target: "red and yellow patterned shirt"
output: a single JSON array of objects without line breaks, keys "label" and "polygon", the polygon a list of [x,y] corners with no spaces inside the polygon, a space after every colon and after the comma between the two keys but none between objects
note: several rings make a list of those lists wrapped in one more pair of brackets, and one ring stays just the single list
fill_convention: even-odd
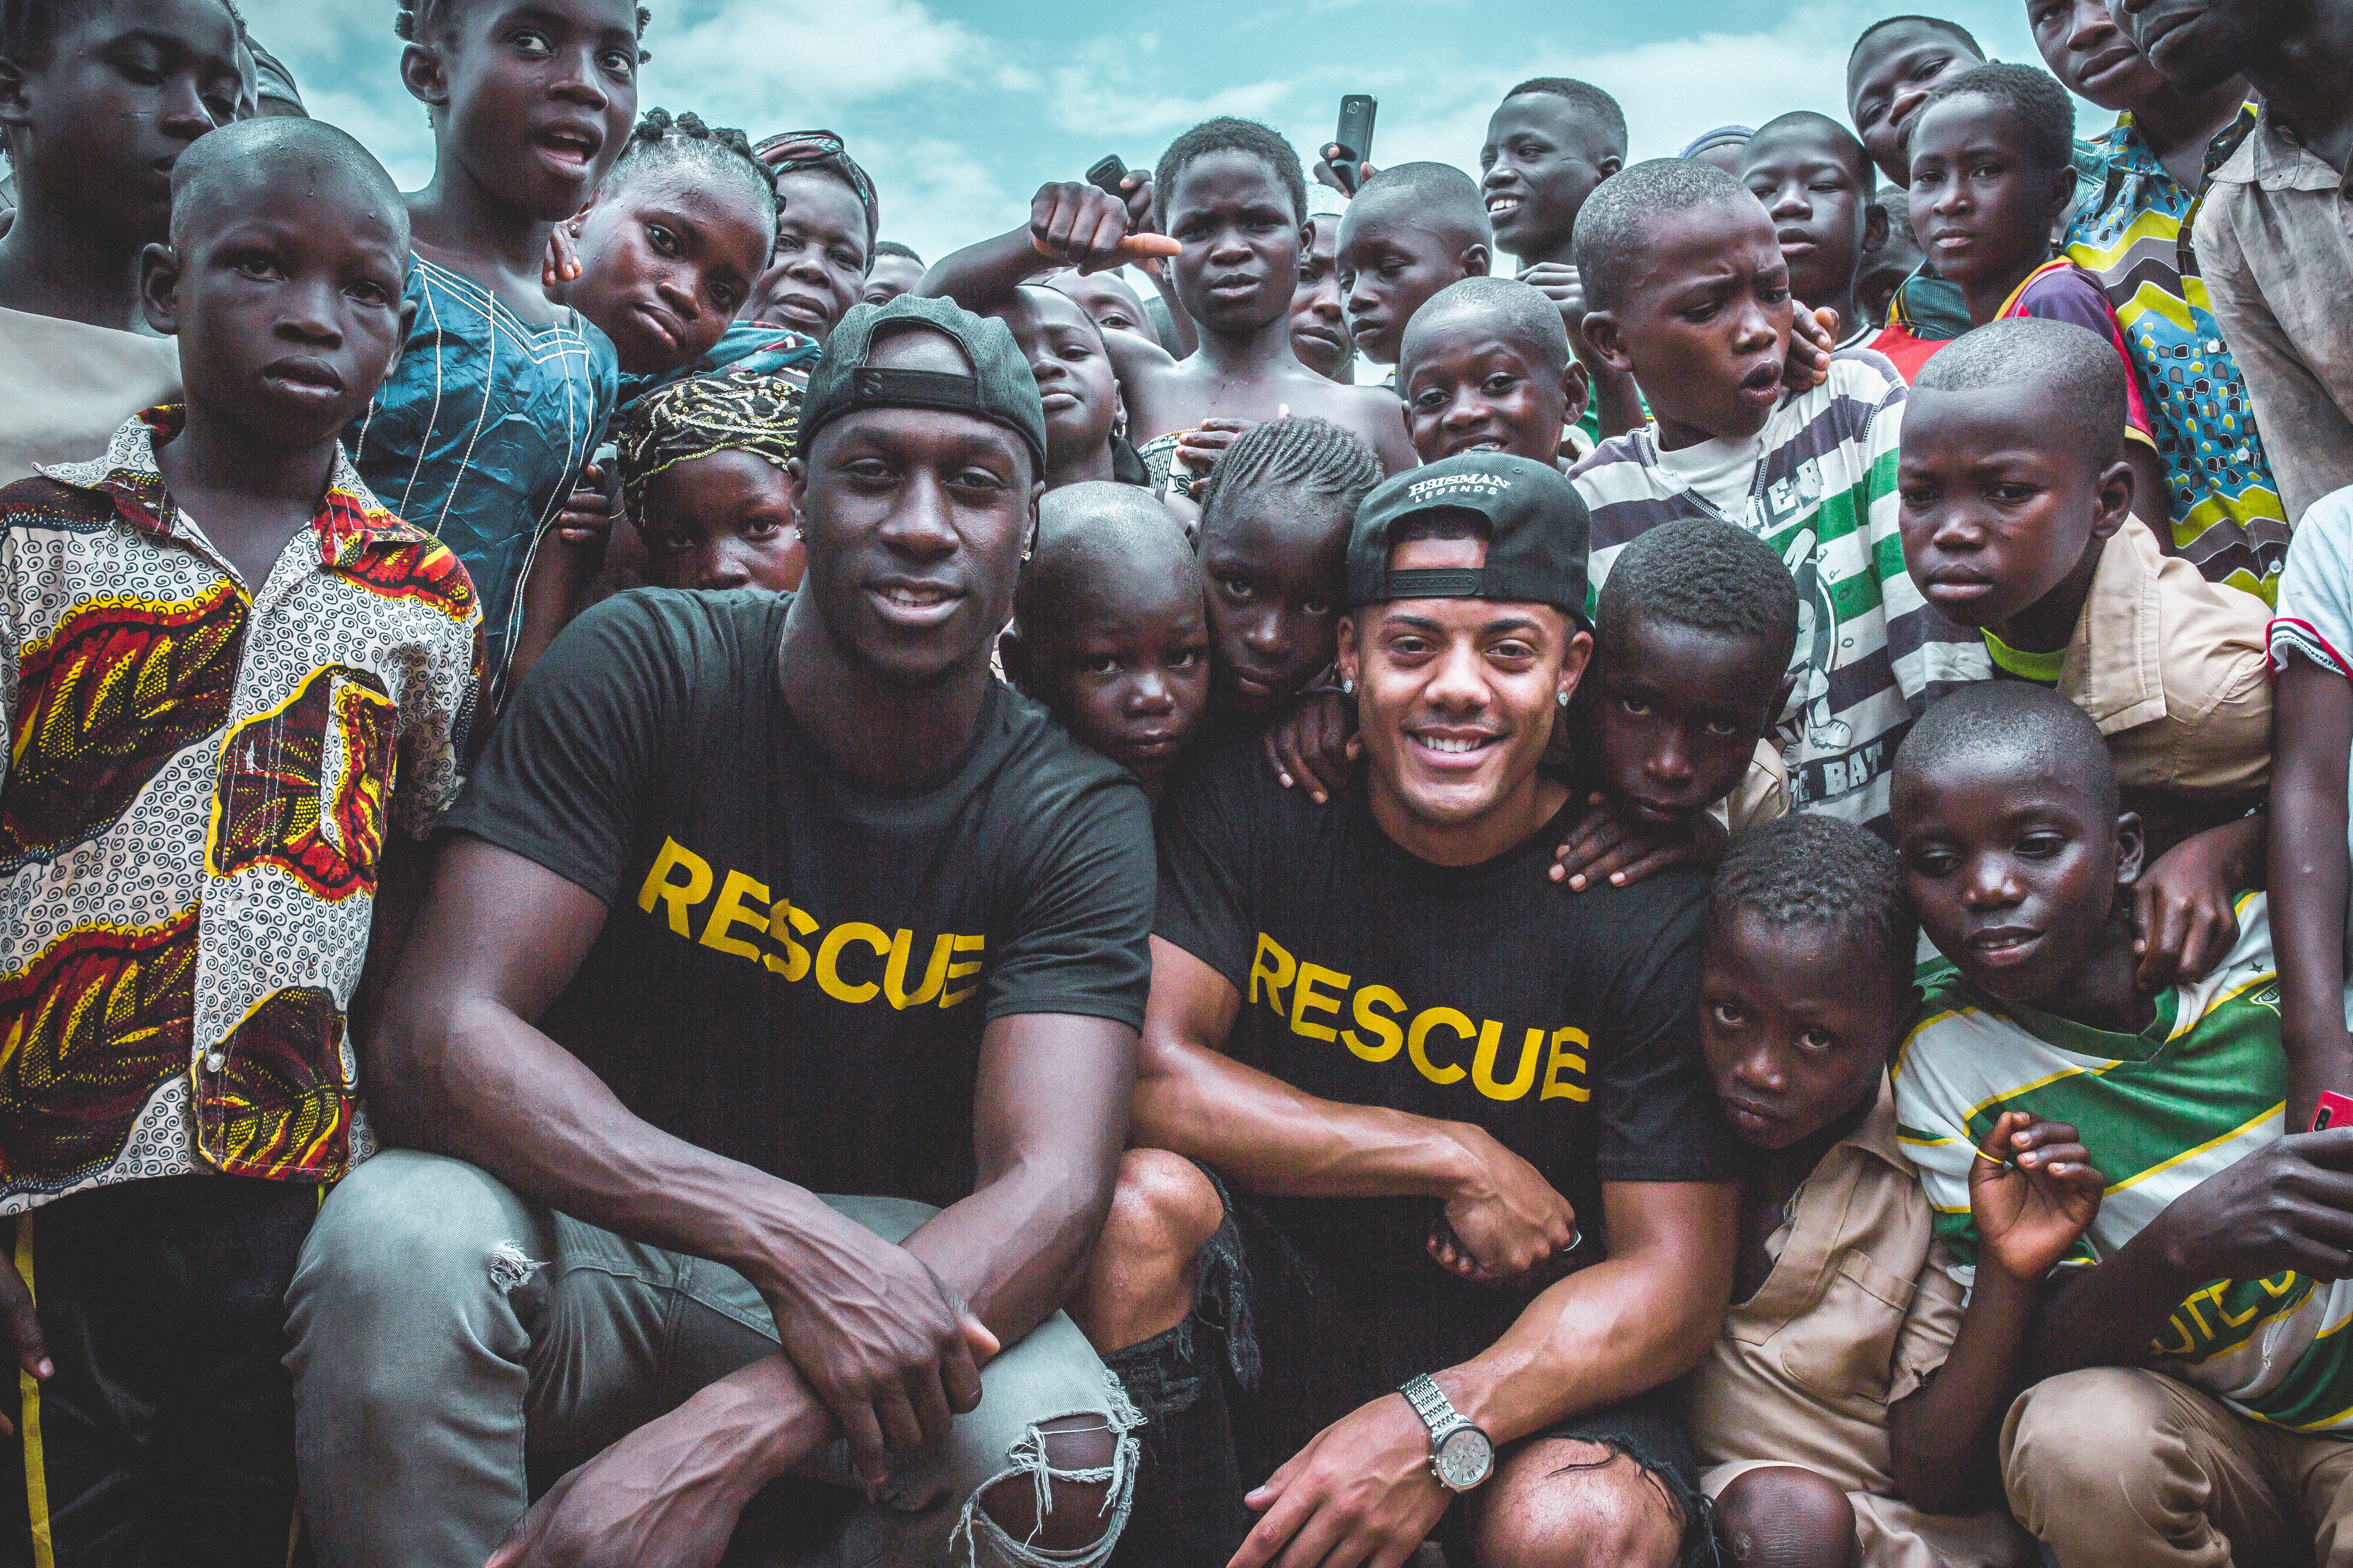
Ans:
[{"label": "red and yellow patterned shirt", "polygon": [[206,1170],[300,1182],[331,1181],[368,1151],[354,1051],[343,1018],[364,959],[381,855],[389,828],[422,839],[452,798],[480,678],[480,611],[466,572],[448,548],[380,508],[343,455],[312,525],[291,539],[254,592],[166,495],[153,448],[179,429],[176,408],[127,421],[100,459],[52,468],[0,490],[0,722],[9,740],[0,775],[0,1214],[22,1212],[77,1189]]}]

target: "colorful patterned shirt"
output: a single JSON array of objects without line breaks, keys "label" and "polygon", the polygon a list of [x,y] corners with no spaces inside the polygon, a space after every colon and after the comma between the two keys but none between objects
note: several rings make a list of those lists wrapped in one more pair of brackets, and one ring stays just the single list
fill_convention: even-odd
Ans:
[{"label": "colorful patterned shirt", "polygon": [[[2104,190],[2077,214],[2067,234],[2066,256],[2097,278],[2140,367],[2158,450],[2166,463],[2176,547],[2211,581],[2230,583],[2272,601],[2290,537],[2287,521],[2258,431],[2247,390],[2211,308],[2192,243],[2192,226],[2203,197],[2183,190],[2149,147],[2128,111],[2094,142],[2107,163]],[[2251,103],[2207,148],[2203,170],[2209,175],[2232,153],[2256,124],[2257,106]]]},{"label": "colorful patterned shirt", "polygon": [[[2279,990],[2263,894],[2245,894],[2237,901],[2240,940],[2209,976],[2158,994],[2154,1021],[2137,1034],[2106,1033],[2028,1008],[2002,1005],[1951,975],[1930,991],[1924,1017],[1897,1055],[1894,1081],[1902,1146],[1919,1170],[1956,1280],[1973,1287],[1978,1247],[1966,1184],[1975,1148],[2004,1111],[2016,1109],[2073,1124],[2107,1183],[2100,1211],[2063,1267],[2087,1267],[2110,1258],[2181,1194],[2283,1135],[2286,1073],[2279,1015]],[[2253,1418],[2302,1431],[2353,1433],[2353,1336],[2337,1332],[2353,1314],[2353,1281],[2325,1282],[2288,1270],[2267,1279],[2211,1281],[2181,1301],[2150,1346],[2156,1365],[2209,1392]]]},{"label": "colorful patterned shirt", "polygon": [[362,969],[386,828],[422,839],[458,789],[458,758],[480,680],[480,613],[468,575],[451,551],[381,509],[343,458],[311,528],[293,536],[255,594],[165,492],[153,441],[177,433],[178,410],[164,408],[125,423],[103,457],[0,489],[0,715],[10,746],[0,777],[0,1213],[17,1213],[84,1187],[203,1171],[311,1183],[332,1180],[368,1149],[344,1013]]},{"label": "colorful patterned shirt", "polygon": [[1897,525],[1897,470],[1905,384],[1889,362],[1867,350],[1838,353],[1825,384],[1782,405],[1767,420],[1744,510],[1731,516],[1680,480],[1661,462],[1654,423],[1606,442],[1570,474],[1591,510],[1591,590],[1596,596],[1618,552],[1646,530],[1674,520],[1706,516],[1743,526],[1779,552],[1796,579],[1802,618],[1792,669],[1798,679],[1779,731],[1795,809],[1828,811],[1862,826],[1877,825],[1888,813],[1889,766],[1898,742],[1927,702],[1952,687],[1990,677],[1982,640],[1947,619],[1925,601],[1906,571]]},{"label": "colorful patterned shirt", "polygon": [[480,597],[489,652],[489,695],[494,711],[525,602],[522,588],[544,533],[580,480],[617,403],[618,358],[607,335],[575,311],[551,326],[531,326],[472,279],[412,256],[404,291],[417,313],[402,358],[369,410],[343,432],[358,473],[386,509],[449,546],[466,568]]}]

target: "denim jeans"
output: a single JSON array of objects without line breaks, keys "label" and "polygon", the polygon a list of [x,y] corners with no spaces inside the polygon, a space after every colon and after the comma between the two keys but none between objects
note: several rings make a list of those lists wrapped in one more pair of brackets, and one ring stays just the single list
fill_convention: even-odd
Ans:
[{"label": "denim jeans", "polygon": [[[779,1348],[769,1310],[748,1281],[726,1267],[627,1239],[526,1202],[477,1167],[440,1156],[395,1150],[363,1163],[325,1202],[288,1293],[302,1508],[322,1568],[480,1568],[540,1489],[705,1385]],[[1135,1447],[1134,1410],[1073,1324],[1059,1312],[983,1369],[983,1402],[939,1444],[895,1458],[892,1478],[871,1498],[859,1489],[839,1441],[763,1497],[796,1541],[754,1560],[835,1568],[955,1563],[1007,1568],[1101,1563],[1124,1521]],[[1006,1476],[1030,1476],[1045,1499],[1049,1476],[1110,1481],[1106,1534],[1097,1549],[1076,1555],[1046,1553],[1012,1539],[974,1503],[980,1490]],[[1119,1436],[1111,1474],[1050,1472],[1035,1429],[1049,1419],[1089,1415]],[[908,1200],[849,1197],[825,1201],[887,1239],[899,1241],[936,1211]],[[744,1560],[745,1529],[729,1560]]]}]

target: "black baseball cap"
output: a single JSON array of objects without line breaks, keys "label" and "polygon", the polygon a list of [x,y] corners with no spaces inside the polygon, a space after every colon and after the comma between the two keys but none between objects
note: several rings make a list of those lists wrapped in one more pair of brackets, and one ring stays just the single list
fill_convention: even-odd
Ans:
[{"label": "black baseball cap", "polygon": [[[856,410],[888,407],[928,408],[966,414],[1003,425],[1020,436],[1032,455],[1035,478],[1043,479],[1047,464],[1044,415],[1034,374],[1005,323],[965,310],[947,299],[902,294],[881,305],[861,303],[849,309],[829,336],[823,357],[811,374],[799,417],[797,455],[805,458],[814,437],[827,424]],[[973,366],[973,374],[898,368],[870,368],[868,363],[876,337],[913,330],[934,331],[955,342]]]},{"label": "black baseball cap", "polygon": [[[1369,494],[1357,510],[1345,562],[1349,608],[1394,600],[1451,597],[1550,605],[1583,623],[1588,590],[1589,510],[1573,483],[1551,466],[1511,454],[1471,450],[1394,475]],[[1489,535],[1484,566],[1476,568],[1390,570],[1391,537],[1407,521],[1434,512],[1468,512],[1484,521]]]}]

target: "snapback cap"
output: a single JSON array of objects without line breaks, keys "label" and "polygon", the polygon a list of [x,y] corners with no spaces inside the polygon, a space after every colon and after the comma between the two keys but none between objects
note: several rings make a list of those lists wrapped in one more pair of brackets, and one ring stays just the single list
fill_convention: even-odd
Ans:
[{"label": "snapback cap", "polygon": [[[1368,495],[1358,510],[1350,537],[1346,565],[1348,607],[1402,599],[1470,597],[1500,602],[1548,604],[1583,623],[1588,590],[1589,510],[1574,485],[1552,466],[1510,454],[1472,450],[1394,475]],[[1436,512],[1468,512],[1484,520],[1489,533],[1485,563],[1479,568],[1392,569],[1388,563],[1392,538],[1403,522]]]},{"label": "snapback cap", "polygon": [[[892,407],[927,408],[970,415],[1005,426],[1021,437],[1033,458],[1033,479],[1043,479],[1047,465],[1045,424],[1040,398],[1029,365],[1003,321],[968,312],[946,299],[902,294],[880,306],[861,303],[849,310],[828,340],[823,356],[811,374],[800,412],[797,456],[804,458],[818,433],[828,423],[858,410]],[[869,366],[878,332],[887,341],[894,331],[933,331],[954,342],[972,365],[972,374]]]}]

